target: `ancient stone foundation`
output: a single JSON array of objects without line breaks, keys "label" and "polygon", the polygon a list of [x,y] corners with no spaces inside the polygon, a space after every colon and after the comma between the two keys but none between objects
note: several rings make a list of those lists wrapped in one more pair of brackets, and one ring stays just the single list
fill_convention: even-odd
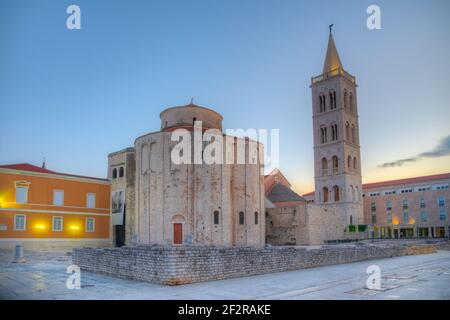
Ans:
[{"label": "ancient stone foundation", "polygon": [[73,250],[72,262],[85,271],[94,272],[122,278],[168,285],[176,285],[278,272],[382,258],[431,253],[435,252],[439,246],[435,243],[415,242],[382,242],[378,243],[363,243],[348,245],[333,245],[311,248],[289,246],[257,248],[251,247],[233,247],[225,248],[213,246],[171,246],[151,245],[129,246],[118,248],[78,248]]}]

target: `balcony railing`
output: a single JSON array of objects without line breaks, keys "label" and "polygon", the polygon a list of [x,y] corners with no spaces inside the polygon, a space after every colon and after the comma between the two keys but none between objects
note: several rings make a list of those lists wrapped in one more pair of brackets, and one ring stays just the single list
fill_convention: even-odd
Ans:
[{"label": "balcony railing", "polygon": [[311,84],[314,84],[332,77],[339,75],[344,77],[349,80],[353,83],[356,83],[356,78],[347,72],[341,67],[339,67],[328,72],[315,77],[311,77]]}]

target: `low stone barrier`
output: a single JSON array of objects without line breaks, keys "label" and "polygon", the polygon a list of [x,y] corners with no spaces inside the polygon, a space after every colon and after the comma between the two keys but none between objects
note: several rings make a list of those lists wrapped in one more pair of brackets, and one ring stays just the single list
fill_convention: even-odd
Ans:
[{"label": "low stone barrier", "polygon": [[149,245],[129,246],[118,248],[77,248],[72,251],[72,262],[83,270],[122,278],[168,285],[176,285],[278,272],[360,261],[374,259],[432,253],[437,251],[436,245],[431,243],[382,243],[350,244],[348,245],[330,245],[312,248],[289,246],[256,248],[250,247],[233,247],[229,248],[210,246],[171,246]]}]

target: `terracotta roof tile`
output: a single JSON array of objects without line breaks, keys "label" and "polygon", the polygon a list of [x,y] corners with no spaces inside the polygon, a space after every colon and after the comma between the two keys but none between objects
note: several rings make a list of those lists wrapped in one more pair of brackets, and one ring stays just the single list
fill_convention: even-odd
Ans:
[{"label": "terracotta roof tile", "polygon": [[109,181],[108,179],[93,177],[78,175],[69,174],[57,172],[36,166],[26,163],[20,163],[18,164],[0,165],[0,168],[15,170],[22,171],[33,172],[58,175],[74,177],[92,179],[103,181]]}]

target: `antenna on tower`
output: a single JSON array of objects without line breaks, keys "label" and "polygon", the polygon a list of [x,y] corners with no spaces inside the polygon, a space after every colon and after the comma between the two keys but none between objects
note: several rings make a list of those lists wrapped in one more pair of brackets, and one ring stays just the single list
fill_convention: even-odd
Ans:
[{"label": "antenna on tower", "polygon": [[46,158],[44,155],[43,159],[42,168],[45,169],[46,169]]},{"label": "antenna on tower", "polygon": [[332,29],[334,25],[332,24],[330,24],[329,27],[330,36],[332,33]]}]

